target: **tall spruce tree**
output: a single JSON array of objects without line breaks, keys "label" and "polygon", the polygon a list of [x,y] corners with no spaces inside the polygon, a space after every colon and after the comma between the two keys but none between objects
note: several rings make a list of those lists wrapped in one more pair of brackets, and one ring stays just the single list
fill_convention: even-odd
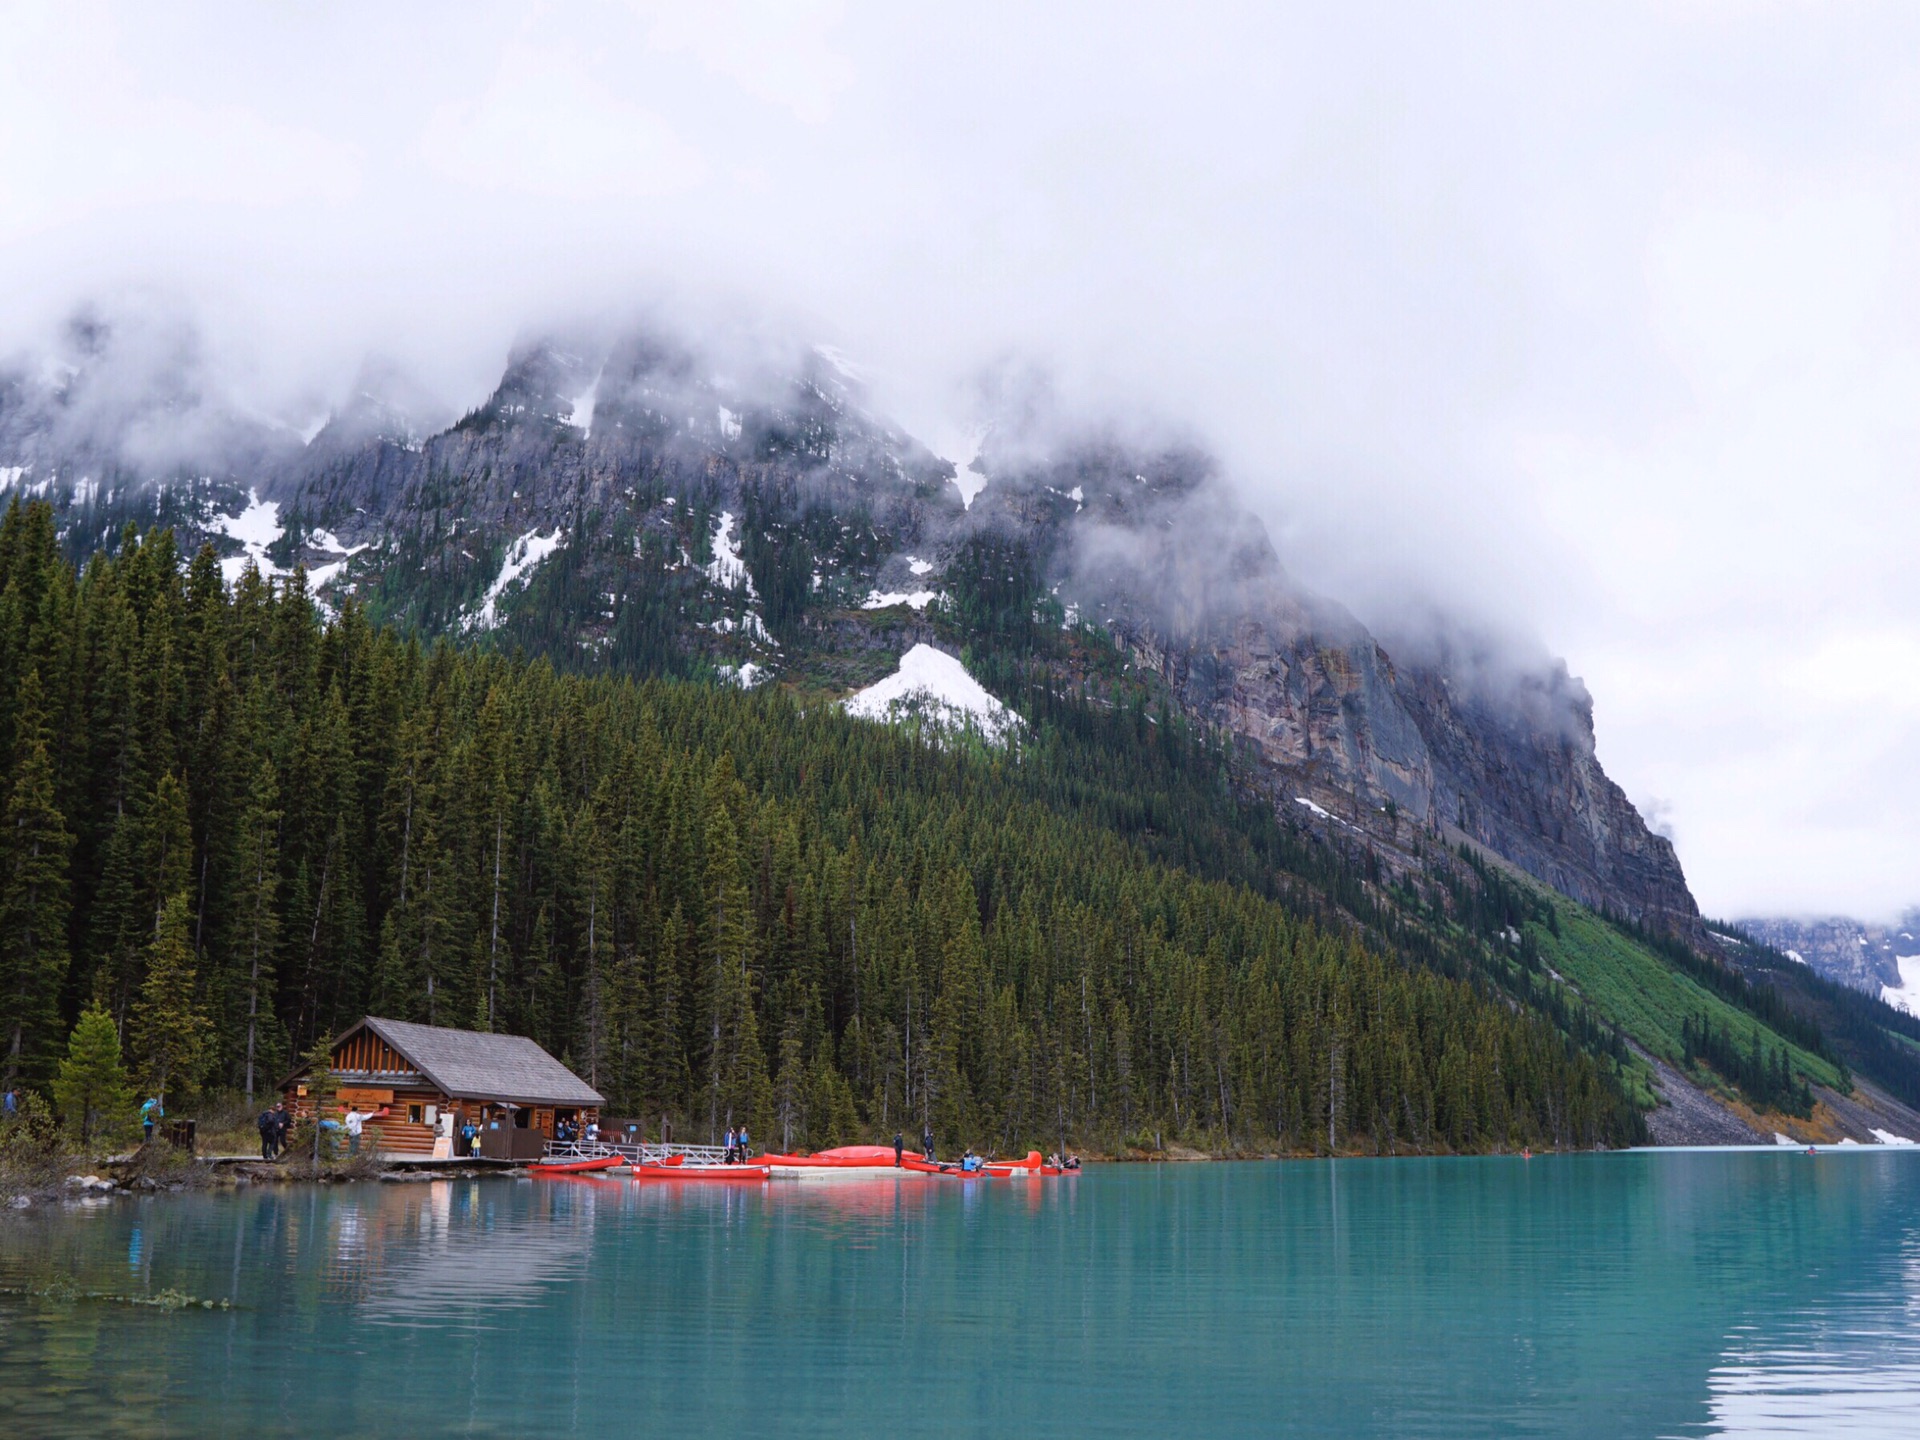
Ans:
[{"label": "tall spruce tree", "polygon": [[57,1036],[57,998],[68,967],[68,856],[73,841],[56,803],[43,693],[37,669],[28,672],[15,703],[13,757],[4,812],[0,812],[0,1024],[4,1027],[5,1057],[0,1078],[9,1089],[22,1078],[43,1079]]},{"label": "tall spruce tree", "polygon": [[709,1132],[717,1139],[721,1126],[743,1120],[763,1122],[767,1087],[765,1058],[758,1035],[752,970],[753,946],[750,900],[736,828],[724,804],[713,805],[707,828],[707,875],[708,943],[706,971],[708,1024]]},{"label": "tall spruce tree", "polygon": [[239,828],[238,876],[234,892],[235,920],[232,953],[244,969],[245,1020],[244,1092],[250,1103],[255,1093],[256,1071],[265,1016],[262,1005],[271,1005],[279,938],[280,828],[279,790],[273,761],[263,757],[255,772]]},{"label": "tall spruce tree", "polygon": [[190,943],[190,915],[187,893],[183,888],[163,903],[133,1019],[134,1035],[155,1095],[164,1102],[169,1086],[190,1090],[212,1028],[197,997],[197,975]]}]

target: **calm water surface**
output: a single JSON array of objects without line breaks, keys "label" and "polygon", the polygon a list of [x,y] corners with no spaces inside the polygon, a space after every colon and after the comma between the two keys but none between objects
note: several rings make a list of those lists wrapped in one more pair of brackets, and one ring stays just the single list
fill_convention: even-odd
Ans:
[{"label": "calm water surface", "polygon": [[174,1196],[0,1216],[0,1282],[230,1297],[233,1311],[167,1313],[88,1302],[0,1297],[0,1432],[9,1436],[394,1435],[1089,1433],[1120,1435],[1920,1435],[1920,1154],[1783,1152],[1107,1167],[1050,1186],[918,1181],[700,1189],[624,1181],[492,1179]]}]

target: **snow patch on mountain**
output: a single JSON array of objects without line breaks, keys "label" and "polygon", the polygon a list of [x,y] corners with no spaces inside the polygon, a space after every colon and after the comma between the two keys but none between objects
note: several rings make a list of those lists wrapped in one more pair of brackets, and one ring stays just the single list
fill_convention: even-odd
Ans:
[{"label": "snow patch on mountain", "polygon": [[730,512],[723,511],[717,519],[712,542],[713,560],[702,569],[713,584],[722,589],[744,588],[750,600],[758,598],[751,576],[740,553],[735,533],[736,517]]},{"label": "snow patch on mountain", "polygon": [[904,604],[917,611],[922,610],[938,596],[936,591],[896,592],[883,592],[876,590],[871,592],[862,603],[862,608],[871,610],[887,608],[895,605]]},{"label": "snow patch on mountain", "polygon": [[1894,957],[1901,980],[1900,987],[1882,985],[1881,997],[1886,1003],[1914,1015],[1920,1015],[1920,955]]},{"label": "snow patch on mountain", "polygon": [[572,398],[568,423],[590,434],[597,401],[597,390],[602,376],[596,374],[592,384],[580,394]]},{"label": "snow patch on mountain", "polygon": [[867,370],[855,362],[841,350],[829,344],[816,344],[813,348],[815,353],[832,367],[842,379],[862,386],[870,379]]},{"label": "snow patch on mountain", "polygon": [[921,642],[902,655],[896,672],[845,701],[847,714],[881,721],[916,718],[950,729],[974,730],[991,743],[1001,743],[1021,727],[1020,718],[970,676],[958,659]]},{"label": "snow patch on mountain", "polygon": [[964,509],[969,509],[974,500],[987,484],[987,478],[975,468],[983,437],[980,433],[968,433],[945,447],[942,456],[954,465],[956,474],[953,481],[960,493]]},{"label": "snow patch on mountain", "polygon": [[247,507],[236,516],[214,516],[211,527],[240,542],[244,548],[242,555],[225,557],[220,562],[223,581],[228,587],[236,584],[251,562],[264,577],[281,573],[266,555],[267,548],[279,540],[285,531],[278,518],[280,508],[277,502],[258,500],[257,491],[249,489]]},{"label": "snow patch on mountain", "polygon": [[706,628],[719,635],[729,635],[739,632],[766,645],[779,648],[758,612],[749,609],[741,617],[723,616],[706,624]]},{"label": "snow patch on mountain", "polygon": [[352,557],[371,548],[371,541],[351,546],[345,546],[333,532],[318,528],[308,534],[308,546],[338,557],[311,568],[308,573],[310,589],[316,593],[343,573]]},{"label": "snow patch on mountain", "polygon": [[535,531],[528,531],[508,546],[501,572],[485,593],[479,610],[466,621],[464,628],[469,631],[493,629],[500,623],[496,607],[508,590],[557,550],[562,542],[562,532],[557,528],[549,535],[542,535]]}]

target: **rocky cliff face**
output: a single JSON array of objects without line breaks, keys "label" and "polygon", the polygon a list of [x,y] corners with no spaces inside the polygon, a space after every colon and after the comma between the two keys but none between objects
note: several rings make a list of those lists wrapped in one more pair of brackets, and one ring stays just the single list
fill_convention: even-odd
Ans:
[{"label": "rocky cliff face", "polygon": [[1746,918],[1736,922],[1748,935],[1829,978],[1887,1000],[1914,1013],[1920,1013],[1920,937],[1920,908],[1915,908],[1891,925],[1870,924],[1845,917],[1790,918]]},{"label": "rocky cliff face", "polygon": [[[182,380],[107,386],[117,360],[110,336],[95,335],[53,380],[29,366],[0,379],[0,479],[53,502],[75,553],[111,542],[120,523],[174,522],[185,540],[284,569],[303,563],[323,604],[354,594],[384,616],[429,632],[488,634],[577,662],[640,670],[709,668],[751,685],[776,676],[828,689],[856,678],[858,652],[910,637],[965,642],[995,607],[1093,625],[1156,675],[1191,714],[1239,738],[1259,760],[1291,817],[1397,851],[1413,833],[1478,843],[1576,898],[1662,927],[1687,930],[1698,916],[1670,844],[1650,831],[1595,759],[1590,699],[1555,661],[1489,664],[1489,654],[1459,635],[1393,651],[1339,606],[1292,583],[1263,533],[1196,449],[1033,438],[1010,424],[992,433],[963,489],[954,466],[865,409],[856,383],[820,353],[803,352],[722,367],[649,334],[604,347],[536,343],[517,353],[486,404],[430,435],[401,397],[365,389],[306,440],[240,421]],[[89,395],[113,423],[86,424]]]},{"label": "rocky cliff face", "polygon": [[1699,917],[1671,843],[1651,830],[1596,759],[1591,698],[1561,663],[1542,655],[1519,662],[1463,633],[1437,630],[1396,656],[1346,610],[1291,583],[1258,521],[1237,508],[1202,457],[1181,450],[1151,458],[1091,448],[1063,461],[1012,471],[981,496],[1021,512],[1020,495],[1076,496],[1070,526],[1055,550],[1049,577],[1079,609],[1098,618],[1146,666],[1158,672],[1190,712],[1247,741],[1308,812],[1390,848],[1404,842],[1409,823],[1451,842],[1470,839],[1580,901],[1665,930],[1692,934]]}]

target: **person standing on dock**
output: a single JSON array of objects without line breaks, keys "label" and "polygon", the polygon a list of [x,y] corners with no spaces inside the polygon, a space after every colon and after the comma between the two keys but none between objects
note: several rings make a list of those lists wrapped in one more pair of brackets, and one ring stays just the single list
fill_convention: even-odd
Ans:
[{"label": "person standing on dock", "polygon": [[257,1127],[260,1137],[261,1160],[270,1161],[273,1157],[277,1128],[277,1119],[274,1108],[270,1107],[261,1112],[257,1120]]},{"label": "person standing on dock", "polygon": [[929,1163],[933,1163],[935,1158],[935,1146],[933,1133],[929,1122],[923,1125],[923,1143],[924,1159]]},{"label": "person standing on dock", "polygon": [[893,1146],[895,1153],[895,1168],[901,1168],[903,1161],[904,1141],[902,1132],[897,1131],[893,1141]]},{"label": "person standing on dock", "polygon": [[737,1140],[740,1163],[748,1163],[751,1158],[751,1143],[748,1128],[744,1122],[739,1128]]},{"label": "person standing on dock", "polygon": [[349,1156],[358,1158],[361,1137],[365,1119],[356,1107],[350,1107],[344,1118],[344,1125],[348,1138]]}]

